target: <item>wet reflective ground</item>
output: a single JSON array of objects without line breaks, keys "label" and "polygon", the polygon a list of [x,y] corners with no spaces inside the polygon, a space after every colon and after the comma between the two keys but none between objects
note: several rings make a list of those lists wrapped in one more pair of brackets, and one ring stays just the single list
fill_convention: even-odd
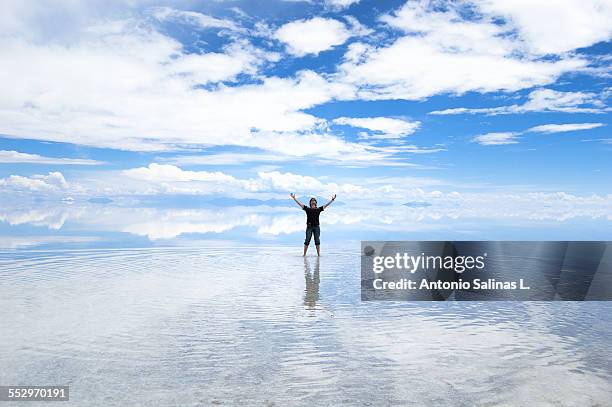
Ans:
[{"label": "wet reflective ground", "polygon": [[415,303],[405,302],[360,302],[359,248],[325,248],[321,258],[299,256],[300,247],[215,247],[195,248],[160,248],[117,250],[15,251],[0,253],[0,361],[0,384],[41,385],[70,384],[70,405],[130,405],[332,405],[432,405],[441,406],[536,405],[575,406],[607,405],[612,398],[612,303],[600,302],[484,302]]}]

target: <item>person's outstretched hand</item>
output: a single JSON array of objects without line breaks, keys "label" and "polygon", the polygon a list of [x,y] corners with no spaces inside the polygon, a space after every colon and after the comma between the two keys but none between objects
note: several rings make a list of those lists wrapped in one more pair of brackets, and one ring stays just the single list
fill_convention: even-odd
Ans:
[{"label": "person's outstretched hand", "polygon": [[290,193],[290,196],[295,199],[295,193]]},{"label": "person's outstretched hand", "polygon": [[337,199],[336,198],[336,194],[335,194],[330,198],[333,200]]}]

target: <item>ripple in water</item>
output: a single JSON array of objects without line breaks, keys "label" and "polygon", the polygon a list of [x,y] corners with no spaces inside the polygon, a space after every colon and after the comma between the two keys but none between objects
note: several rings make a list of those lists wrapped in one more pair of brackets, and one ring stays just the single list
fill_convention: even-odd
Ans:
[{"label": "ripple in water", "polygon": [[321,258],[301,258],[295,248],[221,248],[194,248],[7,253],[0,255],[0,317],[3,334],[0,338],[0,384],[70,384],[72,405],[183,405],[235,404],[280,405],[338,405],[343,403],[370,405],[557,405],[570,406],[607,405],[612,398],[612,361],[610,355],[612,320],[609,303],[467,302],[432,303],[360,302],[359,253],[331,249]]}]

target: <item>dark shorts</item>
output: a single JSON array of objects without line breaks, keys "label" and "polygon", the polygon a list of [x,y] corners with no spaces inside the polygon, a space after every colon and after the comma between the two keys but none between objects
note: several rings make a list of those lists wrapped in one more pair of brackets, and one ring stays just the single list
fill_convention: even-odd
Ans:
[{"label": "dark shorts", "polygon": [[318,225],[312,226],[308,225],[306,229],[306,238],[304,244],[305,245],[309,245],[310,242],[313,234],[314,234],[315,245],[320,245],[320,226]]}]

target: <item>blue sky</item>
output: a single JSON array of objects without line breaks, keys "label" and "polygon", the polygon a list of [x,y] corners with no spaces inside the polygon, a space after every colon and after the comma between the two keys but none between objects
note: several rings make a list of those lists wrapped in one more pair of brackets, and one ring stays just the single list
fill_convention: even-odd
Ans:
[{"label": "blue sky", "polygon": [[[483,234],[497,223],[502,231],[523,226],[548,230],[551,236],[562,223],[568,232],[578,225],[598,225],[600,238],[612,217],[609,117],[612,7],[604,2],[530,1],[423,2],[330,0],[320,1],[114,2],[3,2],[0,11],[0,46],[5,56],[0,63],[0,192],[7,203],[0,217],[7,232],[30,236],[110,232],[163,240],[188,236],[257,240],[295,239],[303,227],[300,213],[286,212],[281,203],[292,192],[324,199],[337,192],[339,206],[327,216],[331,225],[351,236],[358,225],[383,238],[411,235],[444,237],[450,231],[435,224],[445,217],[472,238],[506,235]],[[90,199],[106,197],[105,211],[115,211],[118,220],[126,207],[155,207],[134,226],[119,220],[115,226],[83,221],[101,208]],[[541,236],[518,231],[511,236]]]}]

